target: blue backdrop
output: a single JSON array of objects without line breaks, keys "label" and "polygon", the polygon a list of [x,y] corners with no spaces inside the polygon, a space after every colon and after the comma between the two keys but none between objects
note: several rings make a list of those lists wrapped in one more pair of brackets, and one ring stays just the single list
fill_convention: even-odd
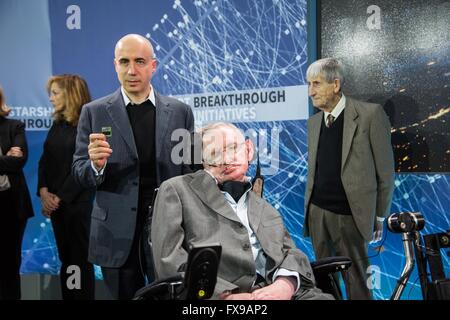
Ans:
[{"label": "blue backdrop", "polygon": [[[149,38],[154,43],[158,66],[153,83],[156,89],[163,94],[178,96],[192,102],[194,96],[220,96],[224,94],[259,93],[266,89],[281,92],[282,97],[275,101],[227,106],[220,105],[210,106],[207,110],[238,109],[249,111],[248,116],[242,117],[226,114],[214,113],[209,120],[228,120],[236,122],[244,129],[253,129],[256,133],[266,180],[265,198],[281,212],[290,233],[298,246],[314,259],[309,239],[303,237],[303,198],[307,172],[306,120],[308,112],[308,102],[305,89],[305,74],[308,58],[307,27],[309,31],[306,0],[267,0],[255,2],[248,0],[212,1],[202,0],[180,1],[114,0],[57,0],[1,0],[0,5],[0,38],[6,46],[0,53],[0,83],[5,91],[8,104],[14,108],[13,117],[26,121],[30,155],[25,171],[37,216],[29,221],[24,241],[22,272],[58,273],[59,263],[50,222],[40,215],[40,200],[36,197],[37,165],[50,121],[51,109],[45,89],[46,80],[51,74],[66,73],[78,73],[87,80],[93,97],[97,98],[117,89],[118,83],[113,66],[114,45],[119,38],[128,33],[139,33]],[[427,221],[425,233],[449,229],[450,177],[440,174],[414,175],[397,175],[392,212],[405,210],[422,211]],[[382,253],[373,258],[375,296],[380,299],[389,298],[404,260],[399,236],[388,233]],[[420,298],[420,290],[414,274],[403,298]],[[204,124],[203,110],[193,108],[198,126],[200,118]]]}]

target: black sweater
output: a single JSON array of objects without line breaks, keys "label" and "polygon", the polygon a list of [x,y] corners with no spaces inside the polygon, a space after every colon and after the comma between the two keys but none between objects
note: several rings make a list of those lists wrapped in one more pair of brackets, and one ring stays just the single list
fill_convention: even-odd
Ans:
[{"label": "black sweater", "polygon": [[330,128],[326,127],[325,122],[322,123],[317,154],[316,170],[314,180],[314,188],[311,200],[312,203],[321,208],[337,214],[351,215],[351,211],[341,179],[342,147],[345,108],[344,110],[333,123]]},{"label": "black sweater", "polygon": [[155,144],[155,120],[156,112],[155,108],[151,102],[148,100],[138,105],[128,104],[126,108],[133,132],[139,159],[139,175],[140,179],[139,194],[139,206],[141,211],[146,209],[150,203],[153,195],[153,192],[157,185],[156,180],[156,167]]}]

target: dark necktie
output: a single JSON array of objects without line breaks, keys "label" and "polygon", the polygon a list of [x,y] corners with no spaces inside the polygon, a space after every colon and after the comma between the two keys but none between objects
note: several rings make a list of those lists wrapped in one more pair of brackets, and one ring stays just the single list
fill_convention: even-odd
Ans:
[{"label": "dark necktie", "polygon": [[330,128],[334,121],[334,116],[331,114],[330,113],[327,117],[326,125],[329,129]]}]

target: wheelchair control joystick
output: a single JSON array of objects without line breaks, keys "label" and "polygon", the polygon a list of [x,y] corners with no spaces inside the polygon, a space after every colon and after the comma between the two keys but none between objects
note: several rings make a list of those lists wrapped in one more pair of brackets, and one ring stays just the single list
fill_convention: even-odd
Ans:
[{"label": "wheelchair control joystick", "polygon": [[399,300],[413,270],[415,264],[413,246],[413,242],[420,237],[419,231],[423,229],[425,224],[425,221],[422,214],[418,212],[401,212],[399,213],[394,213],[388,217],[387,224],[389,230],[394,233],[401,233],[404,252],[405,252],[406,262],[400,277],[390,299],[393,300]]}]

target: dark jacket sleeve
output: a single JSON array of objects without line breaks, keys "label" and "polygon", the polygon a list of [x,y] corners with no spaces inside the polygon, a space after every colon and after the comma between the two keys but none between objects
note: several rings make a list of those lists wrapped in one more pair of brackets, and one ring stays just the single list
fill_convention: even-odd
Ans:
[{"label": "dark jacket sleeve", "polygon": [[[89,135],[93,132],[91,126],[91,116],[88,107],[83,107],[81,111],[80,117],[78,125],[75,149],[72,166],[72,173],[73,177],[77,183],[85,188],[95,188],[104,181],[107,170],[104,175],[95,176],[94,170],[92,168],[88,153]],[[107,165],[105,170],[109,169]]]},{"label": "dark jacket sleeve", "polygon": [[[199,168],[195,166],[194,160],[195,156],[194,151],[195,153],[194,138],[194,118],[192,110],[189,105],[185,105],[186,107],[186,118],[185,127],[191,134],[191,145],[185,147],[190,149],[191,153],[191,162],[193,163],[187,164],[183,164],[183,174],[191,173],[199,169]],[[187,150],[189,149],[184,149]]]},{"label": "dark jacket sleeve", "polygon": [[94,189],[86,189],[79,185],[73,177],[74,176],[70,173],[66,178],[60,190],[56,193],[58,197],[64,200],[65,202],[70,203],[74,202],[75,200],[80,201],[85,201],[90,200],[90,192]]},{"label": "dark jacket sleeve", "polygon": [[11,147],[20,147],[23,153],[23,157],[19,157],[7,156],[6,153],[10,150],[2,150],[3,155],[0,158],[0,174],[20,174],[22,169],[25,165],[27,160],[28,154],[28,148],[25,135],[25,127],[22,122],[16,121],[11,127],[11,132],[10,130],[12,145],[11,143]]},{"label": "dark jacket sleeve", "polygon": [[47,158],[47,150],[46,146],[47,144],[47,140],[50,135],[51,130],[53,130],[53,124],[47,135],[47,137],[44,143],[43,147],[43,151],[38,164],[38,177],[37,192],[37,196],[40,197],[40,195],[39,190],[44,187],[48,187],[48,184],[46,180],[45,175],[46,169],[47,171],[46,164],[48,163]]}]

